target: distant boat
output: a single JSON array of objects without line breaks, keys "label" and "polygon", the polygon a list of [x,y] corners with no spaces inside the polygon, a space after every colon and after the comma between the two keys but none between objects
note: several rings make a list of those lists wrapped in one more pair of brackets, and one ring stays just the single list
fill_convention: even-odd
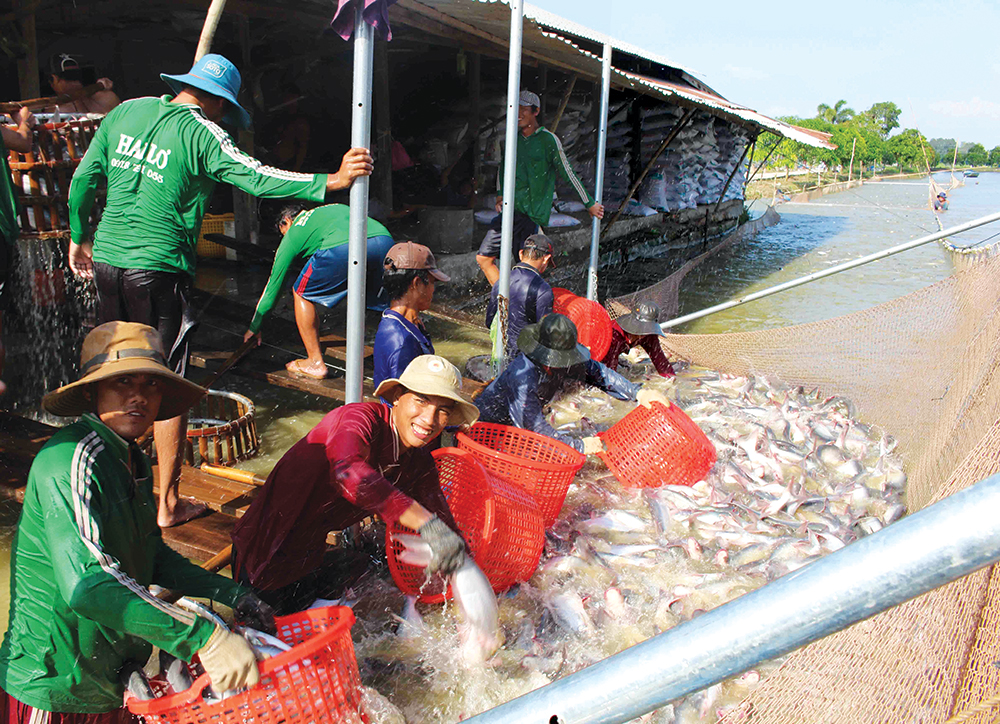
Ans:
[{"label": "distant boat", "polygon": [[964,177],[968,177],[973,178],[980,176],[978,171],[965,171],[963,174]]}]

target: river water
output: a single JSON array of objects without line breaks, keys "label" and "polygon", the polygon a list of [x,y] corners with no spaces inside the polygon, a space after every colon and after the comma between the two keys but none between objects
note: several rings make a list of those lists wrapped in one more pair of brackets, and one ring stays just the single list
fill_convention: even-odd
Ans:
[{"label": "river water", "polygon": [[[928,188],[926,177],[868,184],[805,204],[784,204],[779,207],[782,223],[761,233],[757,238],[728,249],[687,276],[681,291],[681,313],[686,313],[798,277],[937,231],[934,213],[926,209]],[[947,254],[935,243],[880,262],[689,323],[681,331],[693,333],[721,333],[809,322],[853,312],[902,296],[948,276],[953,271]],[[262,439],[262,455],[240,467],[265,475],[280,455],[309,430],[330,408],[329,400],[304,396],[232,376],[220,387],[248,394],[258,406],[258,426]],[[986,173],[949,192],[951,207],[941,218],[945,228],[1000,210],[1000,174]],[[472,330],[431,318],[428,322],[437,350],[461,367],[468,356],[485,352],[488,344]],[[9,549],[14,530],[12,511],[0,508],[0,630],[6,630],[8,601]],[[629,265],[632,289],[655,282],[669,272],[670,263],[660,260],[646,260]],[[1000,231],[995,225],[973,230],[951,241],[971,246]],[[942,174],[936,180],[946,187],[950,174]]]}]

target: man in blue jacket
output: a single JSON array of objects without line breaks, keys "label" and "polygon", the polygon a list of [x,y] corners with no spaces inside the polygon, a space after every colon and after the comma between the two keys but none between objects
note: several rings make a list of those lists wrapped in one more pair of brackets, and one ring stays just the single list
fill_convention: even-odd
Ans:
[{"label": "man in blue jacket", "polygon": [[451,279],[438,269],[433,254],[428,247],[408,241],[396,244],[388,251],[384,260],[382,284],[389,301],[389,308],[384,311],[374,340],[374,383],[377,388],[385,379],[397,379],[412,360],[421,355],[434,354],[434,349],[419,314],[429,308],[432,301],[436,282],[447,282]]},{"label": "man in blue jacket", "polygon": [[603,444],[597,436],[578,439],[559,433],[546,421],[543,409],[568,382],[576,380],[597,387],[619,400],[635,400],[647,407],[654,401],[670,404],[660,392],[643,389],[590,357],[589,350],[577,342],[577,329],[569,318],[560,314],[549,314],[536,324],[525,326],[518,338],[518,347],[521,352],[475,401],[481,421],[515,426],[554,438],[585,454],[593,454],[603,451]]},{"label": "man in blue jacket", "polygon": [[[527,325],[536,323],[553,311],[553,295],[551,286],[542,277],[548,268],[555,267],[552,242],[543,233],[528,235],[519,254],[520,262],[511,269],[506,357],[510,360],[518,354],[517,340],[522,329]],[[493,286],[486,314],[486,325],[490,329],[498,309],[499,280]]]}]

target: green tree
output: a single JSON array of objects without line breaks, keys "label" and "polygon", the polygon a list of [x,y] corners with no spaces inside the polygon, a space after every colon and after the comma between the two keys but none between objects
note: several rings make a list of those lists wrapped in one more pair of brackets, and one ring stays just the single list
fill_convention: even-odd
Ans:
[{"label": "green tree", "polygon": [[991,150],[989,154],[989,158],[988,162],[990,166],[1000,167],[1000,145]]},{"label": "green tree", "polygon": [[889,139],[886,145],[887,160],[892,163],[896,163],[902,168],[925,169],[925,152],[926,154],[926,162],[933,167],[937,161],[937,154],[924,137],[915,129],[907,129]]},{"label": "green tree", "polygon": [[929,143],[943,163],[950,165],[952,160],[957,143],[955,139],[934,138],[929,140]]},{"label": "green tree", "polygon": [[890,132],[894,129],[899,127],[898,119],[901,113],[901,109],[892,101],[876,103],[869,109],[865,113],[875,124],[880,134],[883,139],[887,138]]},{"label": "green tree", "polygon": [[851,120],[855,115],[855,111],[846,106],[847,100],[839,100],[832,107],[826,104],[820,104],[817,108],[817,117],[833,124],[839,124]]},{"label": "green tree", "polygon": [[963,160],[965,164],[973,166],[982,166],[987,164],[989,156],[984,146],[978,143],[974,143],[964,155]]}]

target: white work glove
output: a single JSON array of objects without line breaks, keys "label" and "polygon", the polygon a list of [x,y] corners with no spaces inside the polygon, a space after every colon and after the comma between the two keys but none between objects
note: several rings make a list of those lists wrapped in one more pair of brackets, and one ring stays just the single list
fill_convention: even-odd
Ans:
[{"label": "white work glove", "polygon": [[589,455],[596,454],[600,452],[604,452],[605,448],[603,442],[599,436],[590,436],[588,437],[582,438],[583,448],[584,454]]},{"label": "white work glove", "polygon": [[215,691],[222,692],[254,685],[259,682],[259,673],[255,655],[249,643],[242,636],[232,632],[225,628],[218,626],[205,644],[197,653]]},{"label": "white work glove", "polygon": [[647,408],[651,409],[653,402],[659,402],[665,407],[669,409],[671,404],[668,398],[659,391],[644,388],[639,390],[637,397],[637,402]]}]

